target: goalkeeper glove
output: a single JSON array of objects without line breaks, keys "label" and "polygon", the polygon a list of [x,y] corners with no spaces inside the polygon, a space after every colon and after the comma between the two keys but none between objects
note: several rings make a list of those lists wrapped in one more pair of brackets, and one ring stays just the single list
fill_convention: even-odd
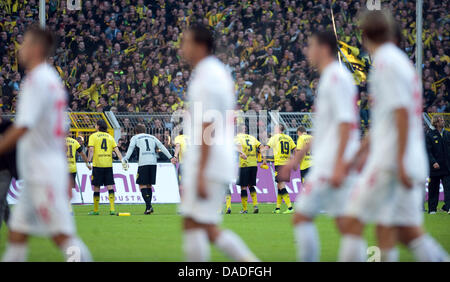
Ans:
[{"label": "goalkeeper glove", "polygon": [[127,171],[129,167],[129,165],[127,161],[126,160],[122,160],[122,165],[124,170]]}]

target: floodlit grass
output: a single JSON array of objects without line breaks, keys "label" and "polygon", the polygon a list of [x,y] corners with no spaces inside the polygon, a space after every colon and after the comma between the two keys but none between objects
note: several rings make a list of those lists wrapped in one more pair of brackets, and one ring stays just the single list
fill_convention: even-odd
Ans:
[{"label": "floodlit grass", "polygon": [[[170,204],[154,205],[155,215],[143,215],[144,205],[117,205],[120,212],[131,212],[131,216],[127,217],[109,216],[109,205],[101,205],[100,210],[101,216],[87,216],[93,206],[74,206],[75,217],[79,234],[91,251],[96,261],[183,261],[182,251],[181,218],[176,212],[176,205]],[[233,204],[233,213],[229,215],[224,215],[223,227],[231,229],[241,236],[258,257],[264,261],[295,261],[295,255],[293,233],[291,222],[291,215],[271,214],[274,204],[260,204],[260,214],[239,214],[240,204]],[[324,215],[320,215],[316,221],[321,241],[321,261],[335,261],[337,256],[339,241],[339,236],[332,220]],[[425,226],[428,232],[433,236],[450,252],[450,215],[442,212],[435,215],[425,215]],[[34,261],[62,261],[63,257],[50,240],[41,238],[31,238],[30,243],[29,260]],[[373,226],[369,226],[364,233],[369,245],[375,245]],[[406,248],[400,247],[400,261],[412,261],[413,258]],[[4,252],[7,228],[3,227],[0,231],[0,254]],[[212,248],[212,260],[217,261],[227,261],[227,258]],[[252,207],[249,203],[250,212]]]}]

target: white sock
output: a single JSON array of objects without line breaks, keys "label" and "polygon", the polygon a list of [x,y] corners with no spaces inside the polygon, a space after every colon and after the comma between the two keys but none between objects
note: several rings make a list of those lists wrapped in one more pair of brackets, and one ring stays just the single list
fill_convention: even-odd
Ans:
[{"label": "white sock", "polygon": [[183,247],[186,260],[190,262],[204,262],[210,260],[210,248],[208,236],[206,231],[198,228],[199,229],[190,229],[184,231],[184,238]]},{"label": "white sock", "polygon": [[343,235],[341,239],[339,254],[339,261],[344,262],[365,262],[367,259],[367,246],[366,241],[362,237],[354,235]]},{"label": "white sock", "polygon": [[254,262],[259,261],[257,258],[250,250],[241,238],[236,234],[230,230],[223,230],[215,241],[214,243],[216,247],[228,256],[233,259],[240,262]]},{"label": "white sock", "polygon": [[449,256],[447,252],[443,249],[441,245],[437,242],[430,236],[428,234],[424,234],[410,242],[409,246],[408,246],[414,255],[417,261],[422,262],[438,262],[449,261]]},{"label": "white sock", "polygon": [[77,237],[71,237],[65,241],[60,248],[63,253],[66,262],[91,262],[92,258],[91,254],[89,250],[82,240]]},{"label": "white sock", "polygon": [[320,260],[320,253],[319,238],[317,230],[315,226],[312,222],[307,222],[305,223],[297,224],[294,228],[294,233],[296,241],[297,249],[297,260],[305,262],[316,262]]},{"label": "white sock", "polygon": [[381,262],[398,262],[399,253],[397,248],[395,247],[394,247],[390,249],[381,249]]},{"label": "white sock", "polygon": [[27,257],[27,245],[26,243],[20,244],[22,243],[8,243],[8,244],[2,259],[3,262],[22,262],[26,261]]}]

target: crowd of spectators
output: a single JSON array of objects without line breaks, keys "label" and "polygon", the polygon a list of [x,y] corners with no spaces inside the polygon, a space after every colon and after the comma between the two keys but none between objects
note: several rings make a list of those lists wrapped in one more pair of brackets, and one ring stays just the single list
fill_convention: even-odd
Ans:
[{"label": "crowd of spectators", "polygon": [[[366,0],[329,1],[325,0],[294,1],[284,0],[226,0],[222,1],[204,0],[113,0],[107,1],[83,0],[81,11],[68,10],[66,0],[46,0],[47,27],[53,30],[58,42],[51,62],[56,68],[64,81],[70,97],[69,110],[99,112],[103,111],[124,112],[169,113],[183,109],[190,70],[180,57],[179,50],[183,30],[196,21],[211,26],[217,39],[217,56],[228,66],[235,80],[238,103],[241,110],[277,110],[285,112],[312,112],[318,76],[308,65],[304,55],[308,36],[313,31],[328,28],[332,25],[330,1],[332,5],[338,39],[350,46],[351,54],[370,65],[370,59],[361,47],[361,35],[357,27],[358,12],[366,7]],[[424,112],[449,112],[448,84],[449,80],[449,1],[424,0],[423,38],[424,42],[423,84],[424,88]],[[0,0],[0,113],[14,113],[21,79],[25,74],[17,63],[16,54],[27,26],[38,21],[38,0]],[[401,26],[404,39],[400,46],[415,60],[415,1],[407,0],[381,1],[385,7],[392,11]],[[359,81],[361,118],[365,124],[370,120],[370,100],[365,81]]]}]

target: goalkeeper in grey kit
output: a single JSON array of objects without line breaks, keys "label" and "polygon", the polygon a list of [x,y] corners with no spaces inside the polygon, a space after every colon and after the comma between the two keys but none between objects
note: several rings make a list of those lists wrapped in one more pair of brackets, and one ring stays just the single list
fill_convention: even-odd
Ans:
[{"label": "goalkeeper in grey kit", "polygon": [[145,126],[139,123],[136,127],[136,135],[131,138],[129,147],[125,156],[122,161],[124,166],[127,166],[128,159],[130,158],[136,146],[139,150],[138,169],[136,182],[139,186],[141,193],[146,205],[146,209],[144,214],[150,214],[154,212],[151,202],[152,200],[152,185],[154,185],[156,181],[157,165],[157,153],[156,148],[162,151],[167,158],[174,164],[176,163],[176,158],[172,156],[162,143],[157,138],[152,135],[145,133]]}]

